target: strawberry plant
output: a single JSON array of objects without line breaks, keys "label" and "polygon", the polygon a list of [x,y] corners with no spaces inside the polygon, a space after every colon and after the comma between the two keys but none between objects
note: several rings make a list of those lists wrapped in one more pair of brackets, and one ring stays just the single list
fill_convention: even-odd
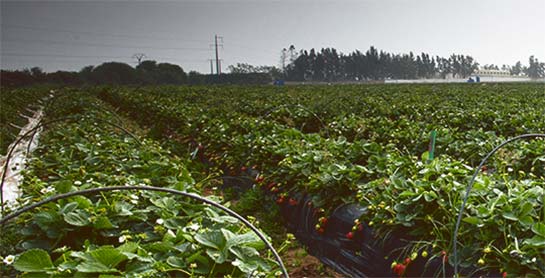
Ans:
[{"label": "strawberry plant", "polygon": [[[505,271],[513,275],[541,276],[545,274],[543,255],[543,177],[545,166],[543,139],[517,143],[494,156],[479,177],[463,217],[464,223],[459,241],[462,248],[462,262],[453,262],[450,253],[453,227],[461,202],[461,196],[474,167],[487,152],[507,138],[524,133],[536,133],[545,131],[543,84],[531,84],[488,84],[475,86],[466,84],[338,86],[323,87],[311,86],[277,88],[263,87],[219,87],[143,88],[138,91],[124,88],[114,91],[102,89],[98,96],[119,108],[144,126],[159,122],[164,124],[156,134],[170,145],[203,145],[203,161],[210,171],[234,175],[245,175],[248,169],[235,171],[244,165],[256,165],[266,185],[272,180],[282,186],[271,187],[270,201],[284,205],[301,194],[313,195],[312,205],[324,211],[315,219],[317,231],[325,231],[318,219],[343,203],[358,202],[368,210],[360,219],[362,224],[372,226],[378,236],[392,232],[404,234],[408,243],[397,260],[402,261],[413,253],[425,253],[429,261],[437,258],[451,265],[457,263],[464,267]],[[437,131],[436,158],[428,162],[427,148],[431,131]],[[397,266],[397,272],[404,274],[404,266]],[[184,155],[184,149],[178,147],[179,154]]]},{"label": "strawberry plant", "polygon": [[[3,275],[21,273],[27,276],[60,277],[112,275],[154,277],[158,275],[195,277],[202,275],[218,276],[229,275],[233,276],[250,275],[270,276],[275,274],[276,266],[270,256],[263,252],[265,245],[253,232],[239,223],[238,219],[224,215],[216,209],[182,197],[170,196],[160,192],[136,191],[122,191],[83,196],[75,196],[45,204],[31,213],[26,213],[2,228],[2,234],[17,234],[11,242],[16,253],[1,253],[7,263],[0,267]],[[98,125],[95,118],[106,117],[112,121],[124,119],[114,119],[111,114],[96,110],[90,105],[79,106],[80,104],[98,102],[94,97],[73,91],[71,96],[64,98],[46,112],[51,117],[67,114],[69,110],[81,119],[76,123],[64,123],[50,126],[43,135],[40,146],[36,151],[27,168],[22,188],[24,193],[19,202],[23,205],[61,193],[99,187],[133,185],[151,185],[198,193],[195,182],[184,165],[185,161],[177,157],[150,140],[144,140],[141,145],[116,128]],[[209,196],[212,200],[221,201],[221,197]]]}]

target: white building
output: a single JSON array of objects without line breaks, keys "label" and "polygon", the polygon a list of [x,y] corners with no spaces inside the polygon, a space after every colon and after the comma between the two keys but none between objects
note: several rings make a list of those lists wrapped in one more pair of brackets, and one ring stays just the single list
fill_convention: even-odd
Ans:
[{"label": "white building", "polygon": [[473,74],[474,75],[482,77],[513,77],[510,73],[509,71],[505,70],[484,69],[483,69],[478,69],[480,70],[476,70]]},{"label": "white building", "polygon": [[479,79],[480,82],[522,82],[531,81],[531,79],[526,76],[517,76],[513,75],[507,70],[482,69],[478,69],[470,77],[475,80]]}]

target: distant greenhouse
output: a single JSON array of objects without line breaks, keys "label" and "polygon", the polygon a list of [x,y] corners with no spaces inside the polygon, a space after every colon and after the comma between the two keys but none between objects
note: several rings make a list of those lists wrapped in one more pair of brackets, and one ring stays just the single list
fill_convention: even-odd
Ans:
[{"label": "distant greenhouse", "polygon": [[514,75],[511,75],[510,71],[506,70],[484,69],[481,69],[483,70],[477,70],[473,73],[476,75],[480,76],[499,77],[509,77]]}]

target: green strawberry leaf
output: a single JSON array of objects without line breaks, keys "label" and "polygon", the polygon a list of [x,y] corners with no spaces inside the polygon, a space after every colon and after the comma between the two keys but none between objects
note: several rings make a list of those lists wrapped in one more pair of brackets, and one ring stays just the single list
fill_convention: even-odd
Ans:
[{"label": "green strawberry leaf", "polygon": [[26,272],[44,272],[53,268],[54,266],[48,253],[41,249],[31,249],[23,253],[15,260],[14,264],[14,268],[19,271]]}]

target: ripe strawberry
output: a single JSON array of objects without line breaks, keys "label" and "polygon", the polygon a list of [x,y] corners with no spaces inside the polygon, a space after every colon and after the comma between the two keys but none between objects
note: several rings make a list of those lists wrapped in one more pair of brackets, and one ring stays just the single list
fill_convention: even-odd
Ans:
[{"label": "ripe strawberry", "polygon": [[267,187],[269,190],[277,184],[274,182],[270,182],[267,186]]},{"label": "ripe strawberry", "polygon": [[406,265],[410,264],[412,260],[410,260],[412,259],[408,257],[404,260],[404,264]]},{"label": "ripe strawberry", "polygon": [[401,277],[404,273],[406,268],[406,266],[402,264],[397,264],[394,268],[394,273],[395,273]]},{"label": "ripe strawberry", "polygon": [[324,228],[320,228],[318,231],[319,234],[323,234],[325,232]]},{"label": "ripe strawberry", "polygon": [[321,217],[320,216],[319,221],[322,225],[326,225],[328,221],[329,220],[325,217]]},{"label": "ripe strawberry", "polygon": [[346,234],[346,238],[350,240],[352,240],[354,236],[353,232],[349,232]]},{"label": "ripe strawberry", "polygon": [[200,142],[198,145],[198,149],[201,150],[205,149],[204,148],[204,147]]},{"label": "ripe strawberry", "polygon": [[292,206],[296,206],[298,203],[299,202],[295,199],[291,198],[289,200],[289,204]]},{"label": "ripe strawberry", "polygon": [[280,196],[276,201],[277,204],[282,204],[284,201],[284,197],[282,196]]},{"label": "ripe strawberry", "polygon": [[264,178],[263,176],[260,176],[256,177],[255,181],[258,183],[259,183],[263,182]]},{"label": "ripe strawberry", "polygon": [[507,272],[503,272],[502,275],[503,278],[506,278],[507,276]]},{"label": "ripe strawberry", "polygon": [[441,250],[441,254],[443,257],[443,263],[446,263],[448,261],[448,257],[447,252],[443,250],[442,252]]},{"label": "ripe strawberry", "polygon": [[357,228],[359,232],[360,231],[363,231],[363,225],[362,224],[358,224]]},{"label": "ripe strawberry", "polygon": [[247,167],[246,166],[242,166],[240,170],[243,172],[246,172],[247,171]]}]

